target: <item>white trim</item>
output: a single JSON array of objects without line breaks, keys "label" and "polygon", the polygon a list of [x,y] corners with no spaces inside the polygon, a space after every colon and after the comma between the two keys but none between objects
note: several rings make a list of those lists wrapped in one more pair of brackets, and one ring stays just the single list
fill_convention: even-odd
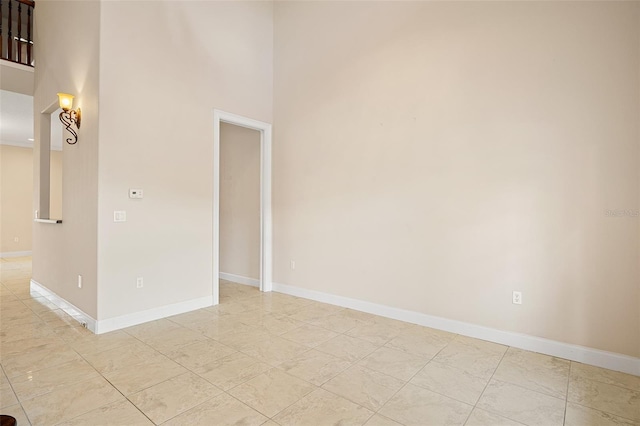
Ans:
[{"label": "white trim", "polygon": [[12,68],[14,68],[29,72],[34,73],[34,67],[9,61],[0,61],[1,66],[6,66]]},{"label": "white trim", "polygon": [[33,220],[35,221],[33,222],[39,223],[54,224],[58,224],[62,223],[62,220],[60,219],[50,219],[37,218]]},{"label": "white trim", "polygon": [[154,308],[143,311],[112,318],[101,320],[97,322],[95,332],[97,334],[101,334],[120,329],[184,313],[207,307],[212,306],[212,296],[207,296],[199,298],[177,303]]},{"label": "white trim", "polygon": [[368,302],[278,283],[273,283],[273,291],[361,311],[381,316],[450,332],[514,347],[605,368],[635,375],[640,375],[640,359],[624,355],[524,334],[506,331],[463,322]]},{"label": "white trim", "polygon": [[11,258],[28,256],[32,256],[32,251],[17,251],[13,252],[8,252],[0,253],[0,258]]},{"label": "white trim", "polygon": [[40,294],[52,303],[65,312],[91,331],[95,333],[96,327],[96,320],[72,304],[66,301],[66,300],[36,281],[32,279],[30,281],[30,292]]},{"label": "white trim", "polygon": [[98,321],[41,284],[32,279],[30,283],[30,290],[36,296],[41,295],[71,316],[95,334],[101,334],[139,324],[212,306],[212,297],[208,296],[196,299],[155,308],[144,311]]},{"label": "white trim", "polygon": [[219,274],[219,278],[222,279],[234,282],[235,283],[251,286],[259,288],[260,284],[260,280],[258,279],[228,273],[220,272]]},{"label": "white trim", "polygon": [[[223,122],[260,131],[261,161],[260,195],[261,199],[260,206],[261,229],[260,242],[260,290],[264,292],[272,291],[272,225],[271,202],[271,172],[272,128],[271,124],[229,113],[218,109],[214,109],[213,173],[213,277],[220,277],[219,262],[219,236],[220,227],[219,223],[220,193],[220,123]],[[219,304],[219,285],[218,280],[214,278],[213,289],[213,304]]]}]

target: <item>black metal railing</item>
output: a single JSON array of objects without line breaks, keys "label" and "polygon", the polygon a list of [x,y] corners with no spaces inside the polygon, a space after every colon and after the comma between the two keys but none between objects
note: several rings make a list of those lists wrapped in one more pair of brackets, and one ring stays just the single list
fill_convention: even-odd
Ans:
[{"label": "black metal railing", "polygon": [[31,0],[0,0],[0,59],[29,66],[34,66],[33,47],[33,14],[35,6],[35,2]]}]

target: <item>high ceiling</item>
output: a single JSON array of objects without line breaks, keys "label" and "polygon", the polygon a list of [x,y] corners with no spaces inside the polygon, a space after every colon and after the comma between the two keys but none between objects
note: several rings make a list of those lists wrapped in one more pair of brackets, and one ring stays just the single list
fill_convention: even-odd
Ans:
[{"label": "high ceiling", "polygon": [[[33,102],[33,97],[26,95],[8,91],[0,90],[0,144],[27,147],[33,147],[34,131]],[[52,121],[52,135],[61,135],[53,140],[52,147],[55,150],[62,150],[62,127],[60,121],[56,119]]]}]

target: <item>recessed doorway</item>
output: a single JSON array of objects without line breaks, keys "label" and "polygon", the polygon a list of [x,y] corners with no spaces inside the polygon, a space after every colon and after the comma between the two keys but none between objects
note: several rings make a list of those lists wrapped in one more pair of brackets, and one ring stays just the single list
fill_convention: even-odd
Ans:
[{"label": "recessed doorway", "polygon": [[213,192],[213,305],[218,304],[220,295],[219,283],[220,271],[220,179],[221,175],[220,160],[220,133],[221,123],[226,123],[258,131],[260,135],[260,269],[259,287],[261,291],[268,292],[272,290],[272,238],[271,211],[271,124],[266,123],[215,109],[214,114]]}]

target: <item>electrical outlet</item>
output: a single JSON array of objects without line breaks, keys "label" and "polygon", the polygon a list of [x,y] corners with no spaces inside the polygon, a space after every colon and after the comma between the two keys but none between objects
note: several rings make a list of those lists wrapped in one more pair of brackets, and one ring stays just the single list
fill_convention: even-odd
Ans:
[{"label": "electrical outlet", "polygon": [[138,277],[136,281],[136,287],[139,288],[143,288],[144,284],[143,281],[143,277]]},{"label": "electrical outlet", "polygon": [[518,305],[522,304],[522,293],[518,291],[513,291],[512,303],[514,304],[518,304]]},{"label": "electrical outlet", "polygon": [[293,270],[295,270],[296,265],[294,260],[291,260],[290,263],[290,268]]},{"label": "electrical outlet", "polygon": [[15,236],[17,237],[14,237],[14,241],[15,243],[19,243],[19,237]]},{"label": "electrical outlet", "polygon": [[81,290],[82,286],[82,275],[78,275],[78,284],[77,282],[78,288],[80,288]]}]

